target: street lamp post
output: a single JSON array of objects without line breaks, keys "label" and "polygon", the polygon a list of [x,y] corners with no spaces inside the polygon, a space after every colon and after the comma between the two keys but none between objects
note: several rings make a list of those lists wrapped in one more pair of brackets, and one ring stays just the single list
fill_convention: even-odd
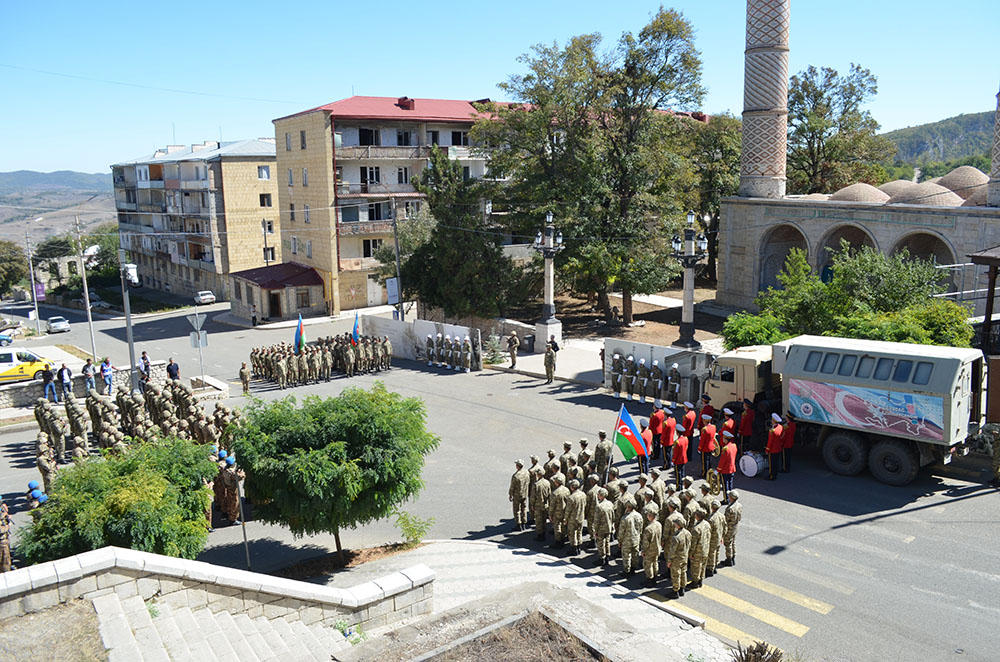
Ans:
[{"label": "street lamp post", "polygon": [[700,343],[694,338],[694,267],[706,255],[708,242],[704,234],[695,234],[694,223],[695,214],[690,210],[687,214],[687,227],[684,228],[683,239],[675,235],[672,239],[673,257],[679,260],[684,269],[683,282],[683,303],[679,337],[673,346],[695,350],[701,347]]},{"label": "street lamp post", "polygon": [[537,233],[533,247],[537,251],[542,254],[544,261],[544,300],[541,319],[536,325],[536,339],[540,337],[544,341],[548,341],[550,336],[555,336],[557,341],[561,343],[561,322],[555,317],[554,290],[554,256],[563,249],[563,237],[561,232],[557,233],[553,224],[553,212],[548,212],[546,216],[546,223],[544,230]]}]

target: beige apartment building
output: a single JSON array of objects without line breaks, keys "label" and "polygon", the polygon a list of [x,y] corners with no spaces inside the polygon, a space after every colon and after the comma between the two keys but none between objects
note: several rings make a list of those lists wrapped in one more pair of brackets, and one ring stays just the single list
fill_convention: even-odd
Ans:
[{"label": "beige apartment building", "polygon": [[[423,197],[412,186],[428,162],[432,145],[438,145],[449,157],[460,161],[468,178],[483,177],[486,159],[472,152],[468,133],[479,113],[469,101],[355,96],[275,120],[276,172],[281,233],[281,253],[285,261],[313,267],[323,283],[323,295],[329,313],[386,303],[386,293],[376,278],[374,253],[382,242],[392,241],[392,219],[402,223],[420,207]],[[315,302],[302,297],[303,309],[313,308]],[[296,311],[281,310],[279,317],[291,317]],[[273,318],[271,310],[260,309],[263,316]],[[255,273],[262,282],[269,279]]]},{"label": "beige apartment building", "polygon": [[171,145],[144,158],[112,165],[112,173],[121,243],[131,261],[136,264],[144,286],[188,296],[200,290],[212,290],[219,300],[231,299],[233,293],[229,273],[281,263],[282,257],[274,140],[268,138],[228,142],[207,141],[190,147]]}]

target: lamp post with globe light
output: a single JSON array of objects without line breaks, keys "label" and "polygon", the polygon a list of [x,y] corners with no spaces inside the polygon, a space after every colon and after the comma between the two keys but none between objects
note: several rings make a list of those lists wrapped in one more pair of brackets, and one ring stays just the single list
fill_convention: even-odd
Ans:
[{"label": "lamp post with globe light", "polygon": [[544,230],[537,233],[532,247],[544,257],[544,300],[541,319],[536,325],[536,337],[546,343],[551,336],[555,336],[557,342],[561,342],[561,323],[555,316],[554,293],[554,256],[563,249],[563,236],[561,232],[557,233],[553,224],[553,212],[548,212],[546,216],[546,222]]},{"label": "lamp post with globe light", "polygon": [[[683,279],[683,305],[679,339],[674,342],[673,346],[691,349],[698,349],[701,345],[694,337],[694,283],[695,279],[694,268],[698,262],[707,255],[708,241],[704,234],[696,234],[694,227],[695,212],[687,211],[687,224],[683,232],[683,239],[675,234],[672,239],[673,257],[679,260],[684,270]],[[709,218],[706,213],[705,220]]]}]

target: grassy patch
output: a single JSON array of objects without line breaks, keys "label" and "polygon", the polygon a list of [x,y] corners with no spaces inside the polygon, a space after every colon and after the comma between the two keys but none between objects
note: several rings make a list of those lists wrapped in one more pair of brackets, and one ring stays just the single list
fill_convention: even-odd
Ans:
[{"label": "grassy patch", "polygon": [[88,358],[92,358],[91,354],[74,345],[64,344],[57,344],[56,347],[78,358],[85,360]]}]

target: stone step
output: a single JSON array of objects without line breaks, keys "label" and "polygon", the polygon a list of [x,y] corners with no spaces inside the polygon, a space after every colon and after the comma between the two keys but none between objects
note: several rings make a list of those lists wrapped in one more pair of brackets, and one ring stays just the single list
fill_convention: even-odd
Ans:
[{"label": "stone step", "polygon": [[142,660],[140,649],[130,627],[117,593],[109,593],[92,599],[92,604],[98,616],[98,627],[102,643],[108,652],[108,662],[124,662]]},{"label": "stone step", "polygon": [[255,651],[249,644],[244,634],[239,630],[231,614],[225,611],[221,611],[214,614],[217,623],[220,629],[220,634],[224,634],[227,639],[239,658],[243,662],[259,662],[260,658]]},{"label": "stone step", "polygon": [[239,662],[239,658],[223,632],[221,631],[213,613],[206,606],[192,611],[192,615],[205,640],[212,655],[206,659],[213,659],[223,662]]},{"label": "stone step", "polygon": [[264,658],[268,662],[272,660],[286,660],[289,652],[288,646],[281,637],[274,629],[270,621],[262,616],[252,619],[254,625],[267,642],[272,652],[272,658]]},{"label": "stone step", "polygon": [[183,634],[185,642],[190,652],[195,659],[211,659],[212,653],[207,641],[198,624],[191,609],[187,607],[178,607],[171,610],[168,617],[173,619],[179,629]]},{"label": "stone step", "polygon": [[[267,660],[276,656],[270,644],[270,640],[260,629],[256,623],[245,613],[233,615],[233,619],[236,627],[246,639],[247,643],[252,647],[260,660]],[[268,633],[273,632],[268,623]]]},{"label": "stone step", "polygon": [[160,636],[169,658],[176,661],[194,659],[195,657],[187,642],[187,638],[184,631],[179,627],[177,614],[168,607],[159,606],[157,616],[152,618],[153,624]]}]

